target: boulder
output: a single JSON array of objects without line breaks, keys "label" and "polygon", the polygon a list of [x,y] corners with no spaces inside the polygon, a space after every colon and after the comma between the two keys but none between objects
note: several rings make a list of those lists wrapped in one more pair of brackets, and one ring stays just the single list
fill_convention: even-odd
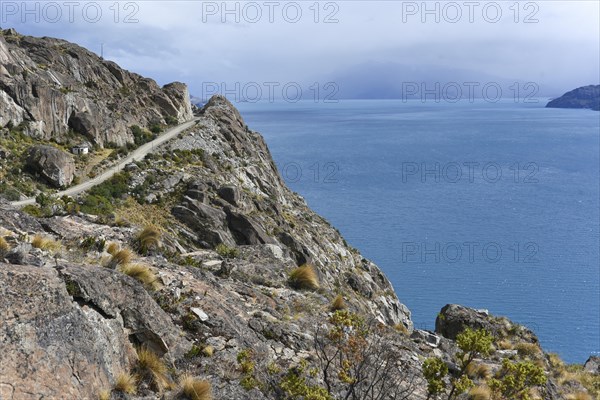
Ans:
[{"label": "boulder", "polygon": [[217,193],[221,198],[225,200],[232,205],[238,206],[241,198],[240,191],[234,186],[228,185],[220,188]]},{"label": "boulder", "polygon": [[75,172],[75,165],[73,157],[66,152],[52,146],[42,145],[37,145],[29,149],[28,155],[26,161],[26,166],[34,172],[40,175],[51,184],[56,187],[65,187],[71,184],[73,180]]},{"label": "boulder", "polygon": [[226,209],[228,227],[232,234],[236,240],[237,244],[244,245],[269,244],[267,243],[275,244],[276,242],[269,236],[265,232],[256,221],[255,221],[249,216]]},{"label": "boulder", "polygon": [[455,340],[457,335],[467,328],[476,329],[484,329],[498,337],[504,337],[511,336],[522,342],[539,343],[537,336],[529,329],[517,324],[513,323],[505,317],[498,317],[490,315],[487,310],[479,310],[455,304],[448,304],[442,308],[436,319],[435,326],[435,332],[451,340]]}]

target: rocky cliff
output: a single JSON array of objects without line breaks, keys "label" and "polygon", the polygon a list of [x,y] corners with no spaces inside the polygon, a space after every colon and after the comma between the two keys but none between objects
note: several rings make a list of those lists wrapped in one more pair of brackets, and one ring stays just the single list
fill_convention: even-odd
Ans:
[{"label": "rocky cliff", "polygon": [[93,143],[103,146],[109,143],[119,145],[133,142],[134,138],[129,128],[133,125],[147,126],[175,121],[183,122],[192,118],[192,113],[187,86],[181,83],[168,84],[161,88],[152,80],[124,70],[113,62],[102,59],[93,53],[74,44],[58,39],[21,36],[13,30],[5,30],[0,33],[0,126],[19,126],[24,133],[39,139],[64,143],[71,132],[83,136]]},{"label": "rocky cliff", "polygon": [[[399,300],[383,271],[346,243],[337,230],[310,209],[302,198],[285,187],[262,136],[248,127],[237,110],[223,97],[215,96],[202,108],[195,125],[145,158],[127,166],[126,171],[77,198],[46,198],[24,212],[0,202],[0,399],[211,399],[235,400],[260,399],[334,400],[448,398],[449,393],[427,396],[433,388],[451,388],[463,374],[473,386],[452,394],[453,398],[490,399],[492,379],[498,380],[497,398],[559,399],[585,395],[598,379],[598,373],[567,369],[556,356],[544,354],[534,333],[502,317],[456,305],[445,306],[437,317],[435,333],[413,329],[409,311]],[[491,339],[483,344],[460,336],[469,329],[486,331]],[[523,387],[502,386],[514,381],[512,367],[538,374],[524,377]],[[468,372],[463,351],[475,342],[479,350],[469,352]]]},{"label": "rocky cliff", "polygon": [[566,93],[558,98],[552,100],[545,106],[548,108],[570,108],[589,109],[597,111],[600,111],[600,85],[590,85],[578,88]]}]

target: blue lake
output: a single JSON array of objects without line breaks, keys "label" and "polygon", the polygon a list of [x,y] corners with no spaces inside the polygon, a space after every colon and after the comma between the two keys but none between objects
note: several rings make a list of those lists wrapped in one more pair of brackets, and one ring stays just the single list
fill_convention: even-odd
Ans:
[{"label": "blue lake", "polygon": [[590,354],[600,352],[600,187],[600,113],[584,110],[545,109],[542,100],[534,104],[519,104],[506,100],[494,104],[482,102],[436,103],[395,100],[343,100],[334,104],[308,102],[288,103],[236,103],[249,127],[262,133],[287,184],[303,196],[311,207],[338,228],[349,242],[381,267],[392,282],[401,301],[411,309],[416,327],[433,330],[436,314],[446,303],[459,303],[506,316],[535,330],[546,350],[559,353],[567,362],[584,362]]}]

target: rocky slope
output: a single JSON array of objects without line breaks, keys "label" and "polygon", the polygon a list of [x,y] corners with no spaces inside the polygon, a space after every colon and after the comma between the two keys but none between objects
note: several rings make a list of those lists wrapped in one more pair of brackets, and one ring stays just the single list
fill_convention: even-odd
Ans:
[{"label": "rocky slope", "polygon": [[[425,359],[438,358],[450,373],[441,380],[451,386],[452,376],[460,373],[459,336],[466,328],[484,329],[493,335],[493,346],[472,360],[478,367],[469,373],[477,387],[485,392],[489,377],[503,378],[503,360],[537,366],[547,379],[531,390],[531,398],[557,399],[587,395],[587,387],[598,381],[597,363],[589,366],[590,372],[566,369],[555,356],[544,354],[534,333],[508,320],[456,305],[445,306],[437,317],[435,333],[413,329],[409,310],[400,302],[388,280],[378,267],[347,245],[341,235],[283,183],[262,136],[247,127],[238,111],[224,97],[213,97],[200,112],[197,124],[144,159],[129,165],[123,173],[78,199],[45,199],[26,213],[0,202],[0,399],[206,399],[185,390],[186,373],[201,383],[209,382],[214,399],[240,400],[253,399],[427,399],[428,386],[424,372]],[[127,376],[136,382],[128,387],[123,380]],[[146,350],[156,356],[150,363]],[[473,397],[462,393],[455,398]]]},{"label": "rocky slope", "polygon": [[134,138],[129,128],[133,125],[145,127],[174,120],[181,122],[191,119],[192,111],[186,85],[179,83],[168,84],[161,88],[152,80],[124,70],[113,62],[102,59],[91,52],[76,45],[59,39],[30,37],[20,35],[13,30],[3,30],[0,34],[0,126],[18,126],[25,134],[41,139],[65,143],[72,132],[81,135],[94,144],[101,146],[108,144],[122,145],[133,142]]},{"label": "rocky slope", "polygon": [[578,88],[566,93],[560,97],[552,100],[545,106],[548,108],[574,108],[589,109],[597,111],[600,111],[600,85],[590,85]]}]

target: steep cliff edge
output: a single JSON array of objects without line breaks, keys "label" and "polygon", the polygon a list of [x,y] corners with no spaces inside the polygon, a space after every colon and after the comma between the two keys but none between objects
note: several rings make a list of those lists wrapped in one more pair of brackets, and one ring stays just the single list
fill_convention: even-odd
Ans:
[{"label": "steep cliff edge", "polygon": [[600,85],[589,85],[587,86],[581,87],[568,92],[561,96],[550,101],[546,106],[548,108],[565,108],[588,109],[600,111]]},{"label": "steep cliff edge", "polygon": [[93,53],[74,44],[58,39],[23,36],[10,29],[0,32],[0,126],[18,126],[27,135],[47,141],[66,142],[70,132],[81,135],[94,144],[104,146],[108,144],[122,145],[135,141],[129,127],[136,124],[143,127],[175,121],[182,122],[192,118],[192,111],[187,86],[181,83],[168,84],[161,88],[152,80],[124,70],[113,62],[102,59]]},{"label": "steep cliff edge", "polygon": [[[595,382],[596,373],[567,370],[556,357],[543,353],[533,332],[510,321],[458,305],[445,306],[438,316],[435,333],[413,329],[409,311],[399,300],[387,278],[379,268],[346,243],[337,230],[310,209],[302,198],[284,185],[262,136],[247,127],[241,115],[225,97],[215,96],[202,108],[196,124],[146,157],[127,166],[126,171],[75,199],[45,197],[24,212],[0,203],[0,399],[206,399],[207,383],[214,399],[232,400],[291,399],[303,400],[362,399],[426,399],[433,383],[449,389],[461,373],[461,334],[466,328],[483,329],[494,339],[479,353],[474,353],[468,379],[485,395],[493,378],[502,384],[512,381],[509,369],[516,365],[540,374],[521,388],[498,386],[499,398],[517,399],[514,390],[536,399],[560,399],[588,392],[580,381]],[[427,360],[436,359],[447,373],[431,383]],[[473,398],[468,388],[454,398]]]}]

